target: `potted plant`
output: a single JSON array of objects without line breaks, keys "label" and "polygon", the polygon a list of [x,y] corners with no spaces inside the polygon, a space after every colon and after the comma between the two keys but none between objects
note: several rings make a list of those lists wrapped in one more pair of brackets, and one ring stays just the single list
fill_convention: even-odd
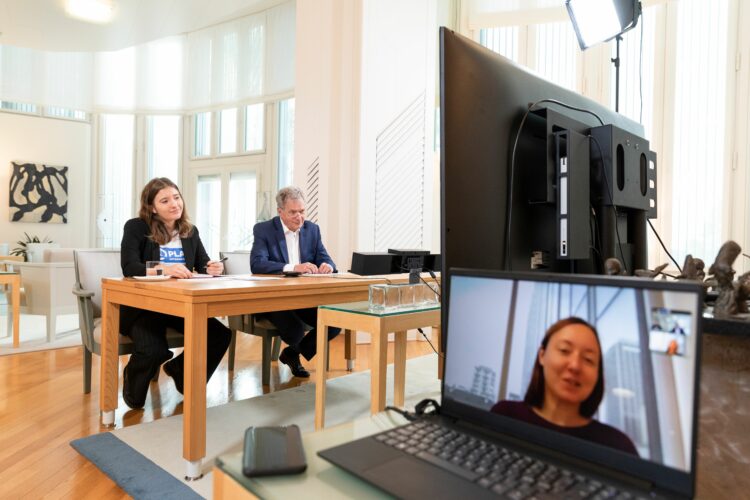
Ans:
[{"label": "potted plant", "polygon": [[41,261],[41,257],[33,258],[32,255],[40,255],[40,251],[51,244],[55,243],[46,236],[40,240],[38,236],[30,236],[24,232],[25,240],[20,240],[16,243],[20,246],[13,249],[10,253],[17,256],[23,256],[25,261]]}]

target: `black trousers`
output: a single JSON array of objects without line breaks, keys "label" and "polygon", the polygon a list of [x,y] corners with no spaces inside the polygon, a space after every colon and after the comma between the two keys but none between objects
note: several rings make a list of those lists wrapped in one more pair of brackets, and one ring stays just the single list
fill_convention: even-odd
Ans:
[{"label": "black trousers", "polygon": [[[173,353],[169,350],[166,338],[166,331],[168,327],[184,334],[184,318],[148,311],[143,311],[132,325],[127,335],[133,340],[134,350],[125,369],[123,391],[128,393],[130,400],[142,406],[145,400],[150,380],[157,374],[161,364],[173,357]],[[231,341],[231,331],[215,318],[209,318],[207,325],[207,372],[206,379],[209,379],[219,364]],[[175,374],[175,378],[182,377],[184,370],[184,352],[169,363]]]},{"label": "black trousers", "polygon": [[[286,343],[294,350],[303,356],[309,361],[316,355],[316,348],[317,306],[314,308],[302,309],[290,311],[281,311],[266,313],[263,315],[279,330],[281,339]],[[328,341],[334,338],[341,332],[340,328],[328,327]],[[313,328],[305,335],[308,325]]]}]

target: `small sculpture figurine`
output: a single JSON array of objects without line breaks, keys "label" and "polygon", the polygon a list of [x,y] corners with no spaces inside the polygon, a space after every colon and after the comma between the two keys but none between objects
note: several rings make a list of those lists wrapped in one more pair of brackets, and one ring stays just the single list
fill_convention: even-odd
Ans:
[{"label": "small sculpture figurine", "polygon": [[714,316],[719,317],[726,317],[735,315],[741,308],[746,309],[746,306],[738,306],[738,290],[741,285],[733,283],[735,271],[731,267],[741,250],[740,246],[735,242],[730,240],[724,243],[720,249],[714,262],[709,269],[708,274],[713,276],[715,281],[714,286],[719,294],[714,305]]},{"label": "small sculpture figurine", "polygon": [[669,264],[665,263],[658,266],[652,270],[646,269],[639,269],[635,270],[635,275],[639,277],[650,278],[652,279],[656,277],[660,274],[665,274],[662,272]]},{"label": "small sculpture figurine", "polygon": [[605,260],[604,265],[605,275],[611,276],[624,275],[625,273],[623,270],[621,262],[615,257],[612,257]]}]

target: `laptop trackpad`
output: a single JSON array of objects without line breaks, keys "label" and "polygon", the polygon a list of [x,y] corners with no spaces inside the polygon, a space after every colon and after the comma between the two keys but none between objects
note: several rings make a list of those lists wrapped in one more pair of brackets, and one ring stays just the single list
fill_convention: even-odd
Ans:
[{"label": "laptop trackpad", "polygon": [[363,471],[361,476],[393,494],[399,497],[410,498],[429,498],[433,500],[443,498],[454,498],[467,495],[467,486],[470,488],[475,485],[452,474],[441,470],[420,460],[409,457],[400,457]]}]

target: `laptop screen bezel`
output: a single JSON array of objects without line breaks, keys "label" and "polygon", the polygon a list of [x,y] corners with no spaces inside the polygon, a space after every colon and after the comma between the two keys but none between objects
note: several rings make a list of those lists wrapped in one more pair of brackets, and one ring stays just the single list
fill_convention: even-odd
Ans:
[{"label": "laptop screen bezel", "polygon": [[694,334],[696,338],[696,368],[694,380],[693,425],[691,436],[690,471],[683,471],[646,459],[635,458],[617,450],[544,429],[458,402],[446,396],[445,375],[442,381],[441,393],[442,397],[441,412],[447,416],[476,425],[491,432],[507,435],[575,458],[625,474],[635,479],[650,483],[653,488],[691,497],[694,495],[695,486],[698,425],[701,349],[703,289],[700,284],[670,281],[657,281],[640,278],[498,271],[463,269],[450,269],[443,280],[444,290],[449,290],[445,295],[442,312],[442,319],[447,370],[449,356],[447,339],[450,335],[449,309],[451,277],[458,276],[523,281],[548,282],[670,291],[695,293],[697,316]]}]

